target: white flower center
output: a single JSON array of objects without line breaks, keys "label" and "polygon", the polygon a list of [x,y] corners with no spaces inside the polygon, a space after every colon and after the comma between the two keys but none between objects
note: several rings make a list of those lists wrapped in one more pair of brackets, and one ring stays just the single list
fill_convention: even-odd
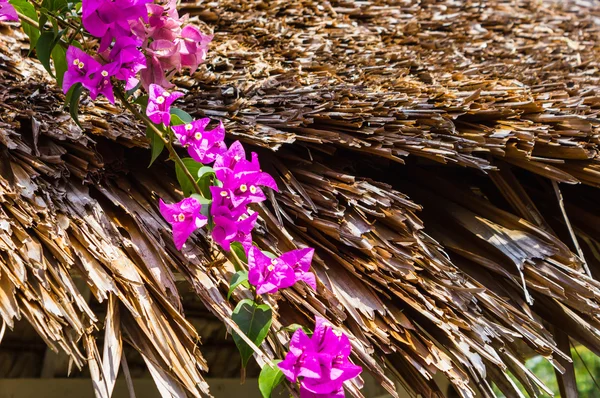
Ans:
[{"label": "white flower center", "polygon": [[197,140],[201,140],[202,138],[202,133],[200,132],[196,132],[194,136],[195,139]]},{"label": "white flower center", "polygon": [[163,104],[165,102],[165,98],[161,96],[162,97],[158,97],[156,100],[157,103],[159,104]]},{"label": "white flower center", "polygon": [[181,222],[185,221],[185,215],[182,213],[178,213],[180,214],[176,217],[178,217],[178,221]]},{"label": "white flower center", "polygon": [[101,74],[103,77],[107,77],[108,76],[108,72],[104,70],[101,72]]},{"label": "white flower center", "polygon": [[225,191],[221,191],[220,195],[223,197],[227,197],[227,192]]},{"label": "white flower center", "polygon": [[193,129],[193,125],[191,124],[186,124],[185,126],[185,130],[187,131],[191,131]]},{"label": "white flower center", "polygon": [[79,62],[78,64],[78,68],[81,69],[83,69],[85,65],[83,62]]},{"label": "white flower center", "polygon": [[73,65],[78,66],[80,61],[78,60],[80,59],[76,59],[73,61]]},{"label": "white flower center", "polygon": [[267,268],[269,272],[272,272],[274,269],[274,265],[272,264],[270,264]]},{"label": "white flower center", "polygon": [[253,195],[254,194],[258,191],[257,190],[256,186],[252,185],[250,187],[250,191]]},{"label": "white flower center", "polygon": [[234,157],[235,161],[238,161],[242,158],[238,155],[235,155]]},{"label": "white flower center", "polygon": [[246,184],[242,184],[240,187],[240,191],[243,193],[245,193],[246,192],[248,188]]},{"label": "white flower center", "polygon": [[162,96],[166,98],[170,96],[170,93],[168,91],[164,91],[166,92],[163,92]]}]

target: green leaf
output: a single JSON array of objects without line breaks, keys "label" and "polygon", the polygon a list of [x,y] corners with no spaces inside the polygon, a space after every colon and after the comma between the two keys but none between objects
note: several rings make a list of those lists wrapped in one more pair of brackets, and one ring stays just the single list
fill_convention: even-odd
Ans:
[{"label": "green leaf", "polygon": [[208,218],[210,225],[212,216],[211,217],[210,211],[212,203],[212,201],[210,198],[206,198],[198,194],[194,193],[193,193],[189,196],[195,198],[201,205],[201,214],[206,217]]},{"label": "green leaf", "polygon": [[[238,303],[232,314],[232,319],[246,335],[255,345],[260,346],[264,340],[268,332],[272,322],[272,310],[267,304],[258,305],[253,300],[245,299]],[[233,336],[234,341],[240,352],[242,360],[242,365],[244,369],[253,353],[253,349],[234,331]]]},{"label": "green leaf", "polygon": [[291,324],[291,325],[281,328],[280,331],[286,331],[292,334],[296,331],[296,330],[301,329],[309,336],[311,336],[313,332],[311,330],[304,326],[299,324]]},{"label": "green leaf", "polygon": [[146,132],[146,137],[150,140],[151,148],[151,159],[150,164],[147,166],[150,167],[162,152],[165,146],[164,141],[156,134],[152,128],[147,127]]},{"label": "green leaf", "polygon": [[213,185],[213,179],[215,179],[215,172],[213,168],[208,166],[202,166],[198,171],[198,178],[199,176],[198,184],[204,196],[211,199],[212,195],[209,187]]},{"label": "green leaf", "polygon": [[53,48],[55,36],[53,32],[46,31],[42,33],[37,42],[36,47],[37,58],[52,77],[54,77],[54,74],[51,68],[50,61],[51,53]]},{"label": "green leaf", "polygon": [[276,365],[272,368],[267,364],[265,364],[261,371],[258,379],[259,389],[261,393],[263,398],[270,398],[274,389],[283,381],[284,375],[277,365],[282,360],[276,360],[272,362]]},{"label": "green leaf", "polygon": [[58,86],[62,88],[64,74],[67,70],[68,66],[66,60],[66,53],[65,49],[61,46],[55,46],[52,52],[52,58],[54,62],[55,73]]},{"label": "green leaf", "polygon": [[49,5],[51,11],[61,11],[65,8],[68,8],[68,4],[66,0],[51,0]]},{"label": "green leaf", "polygon": [[191,158],[182,158],[182,161],[193,177],[197,176],[199,171],[203,166],[203,164],[198,162]]},{"label": "green leaf", "polygon": [[230,284],[230,288],[227,297],[228,301],[233,292],[238,286],[242,285],[248,288],[249,288],[248,277],[248,271],[242,270],[241,271],[237,271],[232,277]]},{"label": "green leaf", "polygon": [[134,102],[135,103],[143,106],[146,107],[148,102],[149,97],[146,93],[146,95],[142,95],[136,98]]},{"label": "green leaf", "polygon": [[142,108],[144,114],[146,111],[147,106],[148,102],[148,95],[141,95],[135,99],[134,103],[140,105]]},{"label": "green leaf", "polygon": [[72,86],[69,90],[67,94],[67,99],[66,101],[69,105],[69,111],[72,118],[79,127],[82,128],[78,118],[79,105],[80,99],[83,89],[82,83],[77,83]]},{"label": "green leaf", "polygon": [[[48,72],[52,77],[56,77],[51,68],[50,61],[51,55],[58,60],[58,64],[55,59],[55,68],[61,68],[62,70],[59,83],[58,72],[56,78],[60,87],[62,84],[62,78],[67,68],[66,61],[66,53],[64,49],[57,45],[60,41],[65,30],[63,30],[56,33],[48,31],[43,32],[37,42],[36,49],[37,57]],[[56,53],[55,51],[56,47],[60,49]]]},{"label": "green leaf", "polygon": [[231,250],[239,260],[245,263],[247,263],[248,262],[246,254],[244,249],[240,242],[232,242],[231,245]]},{"label": "green leaf", "polygon": [[185,124],[187,124],[181,120],[177,115],[173,114],[171,114],[171,123],[170,121],[171,126],[175,126]]},{"label": "green leaf", "polygon": [[58,20],[57,22],[56,18],[52,18],[50,19],[53,29],[54,32],[57,36],[59,32]]},{"label": "green leaf", "polygon": [[171,125],[178,125],[190,123],[193,121],[193,117],[186,112],[180,109],[173,107],[171,107],[170,112],[172,117],[171,121]]},{"label": "green leaf", "polygon": [[264,254],[268,257],[274,259],[274,258],[278,258],[279,257],[275,254],[269,251],[263,251],[263,255]]},{"label": "green leaf", "polygon": [[133,95],[141,86],[141,81],[132,88],[126,91],[127,98]]},{"label": "green leaf", "polygon": [[[26,16],[37,22],[38,22],[38,16],[36,11],[33,5],[26,0],[9,0],[10,4],[14,6],[17,11]],[[38,28],[33,26],[26,23],[22,23],[23,30],[28,36],[30,40],[30,48],[36,48],[37,41],[40,36],[40,32]]]},{"label": "green leaf", "polygon": [[201,178],[207,174],[211,174],[209,173],[215,174],[215,170],[212,167],[208,166],[202,166],[198,171],[198,177]]},{"label": "green leaf", "polygon": [[194,198],[199,202],[200,202],[202,206],[209,205],[212,203],[212,200],[204,197],[198,194],[194,193],[189,196],[193,198]]},{"label": "green leaf", "polygon": [[[193,185],[180,166],[176,162],[176,175],[179,183],[185,196],[189,196],[190,194],[195,192]],[[185,166],[189,171],[192,176],[197,176],[198,170],[202,167],[201,163],[197,162],[191,158],[183,158],[182,161]]]},{"label": "green leaf", "polygon": [[48,19],[46,14],[42,13],[39,18],[38,24],[41,30],[43,30],[45,25],[46,25]]}]

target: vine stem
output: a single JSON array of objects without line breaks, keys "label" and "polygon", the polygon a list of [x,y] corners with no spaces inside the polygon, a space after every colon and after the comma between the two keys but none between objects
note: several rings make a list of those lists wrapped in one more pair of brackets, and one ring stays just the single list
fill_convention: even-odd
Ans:
[{"label": "vine stem", "polygon": [[[18,15],[20,21],[28,24],[34,27],[40,32],[40,28],[39,23],[25,15],[17,11],[17,17]],[[63,48],[68,49],[69,45],[65,43],[62,39],[58,42]]]},{"label": "vine stem", "polygon": [[38,22],[37,22],[25,15],[17,11],[17,14],[19,18],[19,20],[25,22],[30,25],[38,29],[39,31],[39,26]]},{"label": "vine stem", "polygon": [[137,110],[124,96],[120,89],[116,88],[115,91],[115,95],[123,104],[123,105],[139,119],[143,121],[146,125],[149,128],[162,140],[170,155],[178,166],[182,169],[184,173],[191,183],[195,192],[203,197],[203,194],[195,179],[185,165],[172,145],[172,142],[166,138],[163,134],[148,117]]},{"label": "vine stem", "polygon": [[76,26],[65,20],[57,14],[52,11],[43,8],[41,5],[34,1],[30,1],[33,6],[39,11],[37,12],[43,13],[56,19],[59,24],[63,25],[63,27],[68,27],[76,31],[78,30],[77,26]]}]

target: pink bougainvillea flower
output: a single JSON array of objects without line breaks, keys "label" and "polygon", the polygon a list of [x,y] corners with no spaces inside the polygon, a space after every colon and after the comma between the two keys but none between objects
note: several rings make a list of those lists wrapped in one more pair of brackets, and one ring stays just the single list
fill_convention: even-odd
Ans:
[{"label": "pink bougainvillea flower", "polygon": [[[199,29],[191,25],[186,25],[187,17],[179,17],[175,0],[170,0],[165,4],[147,4],[147,16],[145,20],[129,21],[131,32],[141,39],[143,52],[147,55],[147,68],[141,72],[141,84],[147,89],[152,84],[157,84],[168,89],[173,86],[167,81],[183,68],[189,68],[192,72],[196,70],[199,64],[203,62],[212,36],[203,34]],[[97,0],[85,0],[89,1],[99,1]]]},{"label": "pink bougainvillea flower", "polygon": [[149,88],[149,96],[148,105],[145,112],[152,122],[158,124],[162,123],[166,125],[170,125],[170,108],[173,102],[184,95],[180,92],[170,92],[155,84],[151,84]]},{"label": "pink bougainvillea flower", "polygon": [[175,135],[183,146],[187,147],[189,155],[198,162],[205,164],[215,161],[216,157],[221,154],[226,150],[226,146],[224,142],[225,134],[225,130],[222,122],[215,128],[209,131],[205,130],[210,121],[208,117],[184,125],[172,126]]},{"label": "pink bougainvillea flower", "polygon": [[179,36],[179,29],[183,23],[178,14],[176,1],[170,0],[167,4],[163,5],[155,4],[147,4],[148,22],[145,26],[140,26],[136,24],[133,29],[140,37],[152,38],[152,40],[169,40],[174,42]]},{"label": "pink bougainvillea flower", "polygon": [[218,244],[227,251],[231,251],[231,243],[236,242],[240,242],[244,247],[251,245],[251,233],[258,214],[254,212],[254,214],[245,218],[236,220],[229,217],[221,215],[213,216],[214,228],[213,226],[212,236],[216,243]]},{"label": "pink bougainvillea flower", "polygon": [[113,38],[119,36],[121,33],[129,31],[129,21],[134,21],[141,18],[147,19],[146,3],[152,0],[82,0],[82,19],[83,25],[90,34],[97,37],[103,37],[108,34],[110,39],[107,44],[103,44],[103,46],[109,45]]},{"label": "pink bougainvillea flower", "polygon": [[295,277],[295,281],[303,281],[315,290],[316,290],[316,280],[315,275],[311,272],[309,272],[314,252],[314,248],[305,248],[291,251],[282,254],[279,258],[279,260],[289,265],[294,271]]},{"label": "pink bougainvillea flower", "polygon": [[139,43],[138,46],[143,42],[133,34],[129,25],[129,21],[122,21],[113,24],[108,28],[105,34],[101,37],[100,44],[98,51],[103,52],[107,49],[112,45],[113,41],[116,43],[121,42],[124,38],[135,39]]},{"label": "pink bougainvillea flower", "polygon": [[216,161],[214,166],[216,171],[218,169],[223,169],[225,174],[225,170],[229,170],[233,168],[237,163],[243,159],[247,159],[243,145],[239,141],[235,141]]},{"label": "pink bougainvillea flower", "polygon": [[340,389],[331,393],[325,394],[316,394],[305,389],[301,387],[300,390],[300,398],[344,398],[345,396],[344,390],[341,386]]},{"label": "pink bougainvillea flower", "polygon": [[116,41],[109,55],[109,59],[117,64],[115,76],[118,80],[126,81],[125,89],[129,90],[135,87],[140,82],[137,78],[138,72],[146,67],[146,59],[143,53],[137,48],[139,45],[139,41],[131,37],[123,37]]},{"label": "pink bougainvillea flower", "polygon": [[252,161],[246,160],[244,148],[240,142],[236,140],[226,152],[217,157],[214,167],[217,178],[223,183],[223,187],[229,190],[232,202],[236,206],[249,203],[258,203],[264,201],[266,197],[260,186],[265,186],[278,191],[276,183],[271,175],[261,170],[256,153],[252,153]]},{"label": "pink bougainvillea flower", "polygon": [[249,277],[249,282],[257,287],[257,294],[274,293],[281,289],[289,287],[301,280],[306,282],[311,287],[316,290],[316,282],[314,274],[309,271],[314,249],[310,248],[299,249],[284,253],[277,258],[271,258],[262,253],[257,247],[252,247],[248,253]]},{"label": "pink bougainvillea flower", "polygon": [[212,233],[213,240],[227,251],[231,251],[231,243],[236,241],[241,243],[244,248],[251,244],[251,233],[259,213],[254,213],[250,215],[245,215],[237,219],[233,218],[226,214],[217,212],[217,215],[213,215],[213,219],[214,225]]},{"label": "pink bougainvillea flower", "polygon": [[146,63],[147,67],[141,71],[141,78],[142,86],[147,90],[149,90],[149,86],[153,84],[159,85],[164,88],[170,88],[174,86],[168,79],[163,69],[159,59],[157,57],[148,55]]},{"label": "pink bougainvillea flower", "polygon": [[172,204],[166,204],[160,199],[160,210],[163,217],[172,225],[174,244],[179,251],[193,232],[207,224],[207,218],[200,213],[201,209],[201,205],[195,198],[186,198],[179,202]]},{"label": "pink bougainvillea flower", "polygon": [[284,360],[277,365],[291,382],[300,381],[301,392],[306,397],[343,397],[343,383],[359,375],[363,371],[361,367],[353,364],[348,360],[351,350],[350,341],[346,335],[334,329],[329,322],[320,317],[316,317],[316,323],[313,335],[309,338],[302,329],[298,329],[291,338],[289,351]]},{"label": "pink bougainvillea flower", "polygon": [[213,238],[220,246],[229,252],[231,243],[235,241],[239,242],[245,247],[251,246],[251,233],[259,213],[252,212],[251,214],[245,206],[234,207],[231,202],[228,191],[220,187],[212,186],[210,188],[213,200],[211,208],[211,214],[214,225],[212,233]]},{"label": "pink bougainvillea flower", "polygon": [[99,94],[103,94],[111,103],[114,103],[113,87],[110,80],[114,73],[116,65],[113,63],[102,65],[92,57],[77,47],[71,46],[67,49],[66,58],[68,68],[64,75],[63,82],[63,92],[67,92],[73,84],[80,83],[90,91],[90,95],[92,99],[96,99]]},{"label": "pink bougainvillea flower", "polygon": [[63,92],[66,93],[72,85],[83,82],[89,79],[89,75],[95,73],[103,66],[91,56],[80,49],[71,45],[66,52],[66,59],[68,66],[68,68],[64,75],[63,82]]},{"label": "pink bougainvillea flower", "polygon": [[150,56],[154,57],[159,60],[160,65],[163,71],[176,70],[180,67],[181,61],[181,57],[177,46],[175,42],[167,39],[158,39],[152,41],[145,49],[146,53]]},{"label": "pink bougainvillea flower", "polygon": [[214,215],[225,215],[232,218],[236,219],[247,213],[247,206],[244,205],[240,206],[235,206],[231,201],[230,191],[222,187],[212,186],[210,188],[212,199],[212,205],[211,210]]},{"label": "pink bougainvillea flower", "polygon": [[288,263],[277,258],[270,258],[254,245],[248,252],[248,267],[249,265],[248,282],[257,287],[256,294],[274,293],[281,289],[292,286],[296,281],[294,270]]},{"label": "pink bougainvillea flower", "polygon": [[327,394],[316,394],[305,389],[301,387],[300,390],[300,398],[343,398],[347,395],[344,394],[344,387],[340,387],[340,389],[331,393]]},{"label": "pink bougainvillea flower", "polygon": [[196,26],[188,25],[181,30],[180,50],[181,58],[181,67],[187,67],[192,72],[196,71],[199,65],[204,62],[207,54],[209,44],[214,36],[203,34]]},{"label": "pink bougainvillea flower", "polygon": [[14,7],[6,0],[0,0],[0,22],[7,21],[18,21],[18,15]]}]

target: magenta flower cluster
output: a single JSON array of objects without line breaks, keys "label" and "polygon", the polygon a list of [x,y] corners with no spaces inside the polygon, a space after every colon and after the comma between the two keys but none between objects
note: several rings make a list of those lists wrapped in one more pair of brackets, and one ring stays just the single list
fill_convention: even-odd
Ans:
[{"label": "magenta flower cluster", "polygon": [[148,6],[147,22],[139,18],[132,26],[132,30],[142,41],[142,48],[147,57],[147,66],[142,72],[142,82],[145,88],[154,83],[169,88],[173,86],[169,79],[183,68],[189,68],[191,72],[195,71],[205,58],[212,36],[203,34],[198,28],[192,25],[186,24],[186,19],[179,17],[175,0],[170,0],[166,5],[152,4]]},{"label": "magenta flower cluster", "polygon": [[188,67],[192,73],[204,61],[209,43],[213,37],[204,34],[196,27],[187,23],[187,19],[178,17],[175,0],[170,0],[166,5],[154,4],[149,0],[82,0],[82,23],[86,30],[94,36],[101,39],[97,57],[92,57],[76,47],[72,46],[68,49],[67,56],[68,69],[63,84],[63,92],[67,92],[73,84],[80,83],[90,91],[93,100],[100,94],[105,95],[110,102],[114,102],[111,78],[123,81],[126,90],[134,89],[140,82],[147,90],[153,83],[163,87],[172,87],[168,79],[177,72]]},{"label": "magenta flower cluster", "polygon": [[306,248],[287,252],[276,258],[271,258],[255,247],[251,247],[248,254],[248,262],[249,270],[248,279],[250,283],[256,287],[257,294],[274,293],[281,289],[289,287],[293,285],[298,281],[303,281],[316,290],[316,282],[315,275],[309,271],[310,266],[314,252],[314,248]]},{"label": "magenta flower cluster", "polygon": [[[227,148],[224,142],[225,131],[222,124],[211,130],[206,130],[210,119],[200,119],[184,125],[173,126],[172,128],[181,145],[187,148],[189,155],[195,160],[204,164],[214,163],[213,168],[219,184],[210,187],[212,202],[210,212],[212,220],[212,236],[215,242],[229,252],[232,242],[240,242],[247,253],[252,245],[252,239],[251,232],[254,227],[258,214],[248,208],[249,204],[262,202],[267,199],[261,187],[268,187],[277,191],[277,186],[274,180],[269,174],[262,171],[256,153],[251,153],[251,160],[247,160],[244,148],[238,140]],[[151,85],[151,94],[147,110],[147,114],[155,123],[166,122],[168,111],[161,107],[168,102],[162,98],[159,105],[152,94],[154,88],[158,94],[161,91]]]},{"label": "magenta flower cluster", "polygon": [[184,95],[180,92],[169,92],[160,86],[152,83],[149,88],[149,96],[146,111],[147,115],[152,122],[156,124],[163,124],[167,126],[170,126],[171,117],[170,108],[174,101]]},{"label": "magenta flower cluster", "polygon": [[0,0],[0,22],[7,21],[18,21],[18,17],[17,13],[15,9],[8,1],[9,0]]},{"label": "magenta flower cluster", "polygon": [[[252,231],[259,215],[248,208],[250,204],[263,202],[266,198],[263,188],[267,187],[277,191],[277,185],[272,176],[261,169],[257,154],[252,152],[249,161],[241,143],[237,140],[228,149],[224,142],[225,130],[222,123],[212,129],[208,129],[211,119],[206,118],[170,127],[180,143],[194,160],[205,165],[212,164],[216,180],[210,188],[211,197],[210,214],[212,220],[211,231],[213,240],[224,249],[230,251],[232,242],[240,242],[248,257],[249,275],[249,282],[255,286],[258,294],[274,293],[280,289],[290,287],[298,281],[303,281],[316,290],[316,278],[309,270],[315,249],[308,248],[290,251],[277,258],[272,259],[252,245]],[[204,220],[200,215],[201,205],[196,199],[187,198],[178,203],[166,205],[161,201],[161,213],[172,225],[174,240],[178,249],[181,249],[184,243],[195,230],[206,224],[190,220]],[[171,119],[171,104],[183,93],[168,91],[159,85],[151,84],[149,88],[149,97],[146,114],[153,123],[169,126]],[[195,201],[196,205],[190,208],[190,201]],[[194,214],[190,216],[189,209],[193,209]]]},{"label": "magenta flower cluster", "polygon": [[[213,187],[213,203],[211,211],[215,225],[213,232],[213,239],[227,251],[234,240],[240,242],[247,252],[252,242],[250,233],[258,216],[247,208],[249,204],[263,202],[266,198],[261,187],[268,187],[278,192],[277,185],[272,177],[261,170],[256,152],[251,154],[251,160],[247,160],[244,148],[240,142],[236,141],[230,146],[228,150],[215,157],[214,168],[217,179],[222,183],[222,187]],[[219,199],[215,199],[215,193]]]},{"label": "magenta flower cluster", "polygon": [[186,147],[191,158],[200,163],[207,164],[214,162],[218,156],[224,153],[227,148],[224,142],[225,134],[225,129],[222,123],[210,131],[206,129],[210,122],[210,118],[205,118],[183,125],[172,126],[172,129],[182,146]]},{"label": "magenta flower cluster", "polygon": [[362,368],[351,363],[348,358],[351,352],[351,346],[348,337],[341,332],[334,329],[324,318],[316,317],[316,322],[314,334],[310,337],[301,329],[296,330],[291,339],[288,353],[283,361],[277,364],[288,380],[292,382],[300,381],[300,398],[325,398],[344,397],[343,383],[361,374]]},{"label": "magenta flower cluster", "polygon": [[201,214],[201,205],[195,198],[186,198],[176,204],[166,204],[160,199],[160,211],[163,216],[172,226],[174,242],[178,250],[181,250],[184,244],[191,234],[191,233],[207,224],[207,218]]},{"label": "magenta flower cluster", "polygon": [[66,57],[68,68],[64,75],[63,82],[63,89],[65,94],[73,84],[80,83],[90,91],[90,95],[92,99],[96,99],[99,94],[103,94],[110,102],[114,103],[114,98],[113,87],[110,81],[110,77],[114,75],[114,64],[109,64],[103,65],[92,57],[77,47],[70,46],[66,53]]}]

